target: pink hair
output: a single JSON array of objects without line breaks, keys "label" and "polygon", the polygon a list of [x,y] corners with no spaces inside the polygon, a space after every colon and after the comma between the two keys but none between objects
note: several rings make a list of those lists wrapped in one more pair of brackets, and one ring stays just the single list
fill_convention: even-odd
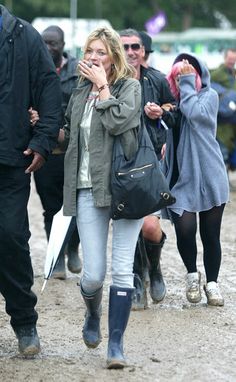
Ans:
[{"label": "pink hair", "polygon": [[[181,69],[183,64],[181,60],[180,62],[175,63],[172,67],[170,72],[168,73],[166,77],[169,83],[170,87],[170,89],[172,93],[176,99],[179,99],[179,90],[177,86],[176,85],[175,79],[180,73],[180,69]],[[200,75],[198,73],[194,67],[195,70],[196,78],[195,84],[197,92],[198,90],[199,92],[202,86],[202,83]]]}]

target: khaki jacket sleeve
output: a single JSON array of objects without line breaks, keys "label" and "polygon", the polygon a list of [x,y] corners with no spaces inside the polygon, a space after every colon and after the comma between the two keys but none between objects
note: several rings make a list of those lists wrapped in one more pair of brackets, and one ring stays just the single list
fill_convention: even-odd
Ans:
[{"label": "khaki jacket sleeve", "polygon": [[138,80],[132,79],[127,79],[122,85],[116,97],[112,94],[108,100],[98,102],[96,109],[100,114],[101,121],[105,129],[107,129],[111,135],[118,135],[123,133],[131,129],[139,127],[141,112],[141,88]]}]

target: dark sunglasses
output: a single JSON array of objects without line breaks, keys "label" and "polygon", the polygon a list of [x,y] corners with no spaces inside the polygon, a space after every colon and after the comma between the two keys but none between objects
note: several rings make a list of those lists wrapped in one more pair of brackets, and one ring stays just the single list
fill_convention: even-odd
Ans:
[{"label": "dark sunglasses", "polygon": [[142,46],[138,43],[134,43],[130,44],[123,44],[124,48],[126,51],[130,48],[135,51],[138,51],[141,47]]}]

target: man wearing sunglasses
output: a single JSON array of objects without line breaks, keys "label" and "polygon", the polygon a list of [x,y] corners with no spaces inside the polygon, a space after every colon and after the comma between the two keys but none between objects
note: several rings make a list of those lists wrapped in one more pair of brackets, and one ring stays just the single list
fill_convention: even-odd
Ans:
[{"label": "man wearing sunglasses", "polygon": [[[162,156],[161,152],[166,139],[166,130],[160,124],[162,118],[167,125],[173,124],[172,118],[170,113],[162,109],[160,105],[173,103],[175,102],[169,88],[169,86],[164,74],[157,70],[148,66],[146,63],[144,67],[145,47],[139,32],[133,29],[127,29],[119,32],[126,54],[127,60],[136,70],[136,77],[140,82],[142,90],[142,109],[144,121],[150,136],[159,160],[161,160]],[[155,214],[145,217],[141,233],[136,248],[134,266],[134,282],[135,290],[132,307],[133,310],[139,310],[147,308],[147,296],[146,291],[147,279],[149,276],[150,284],[150,294],[154,303],[158,303],[164,299],[166,293],[166,289],[161,270],[160,263],[161,251],[166,238],[166,234],[162,231],[158,212]]]}]

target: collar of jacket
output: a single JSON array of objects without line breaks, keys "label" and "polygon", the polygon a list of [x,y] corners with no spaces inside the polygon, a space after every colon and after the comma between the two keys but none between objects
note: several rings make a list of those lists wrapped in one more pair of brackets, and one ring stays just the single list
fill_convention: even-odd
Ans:
[{"label": "collar of jacket", "polygon": [[2,15],[2,29],[6,31],[6,32],[10,34],[13,31],[18,20],[16,17],[11,14],[10,13],[4,6],[0,5],[0,12]]}]

